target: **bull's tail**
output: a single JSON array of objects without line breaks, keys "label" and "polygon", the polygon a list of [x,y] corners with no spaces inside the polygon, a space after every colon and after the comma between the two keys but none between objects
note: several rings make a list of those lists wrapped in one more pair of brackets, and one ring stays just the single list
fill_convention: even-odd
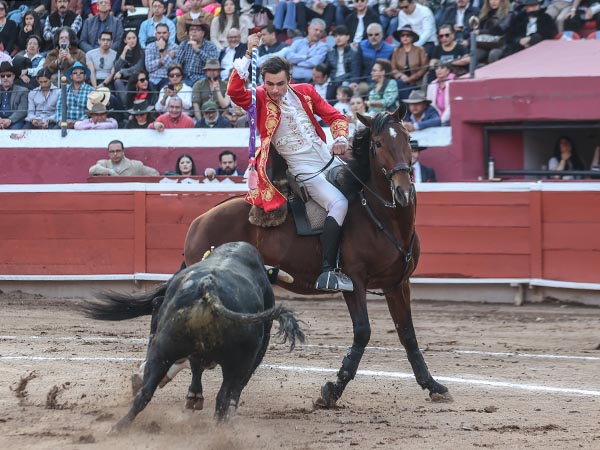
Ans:
[{"label": "bull's tail", "polygon": [[123,294],[110,291],[100,293],[95,301],[87,302],[77,308],[86,316],[97,320],[116,321],[127,320],[146,315],[152,314],[153,310],[153,303],[156,299],[165,295],[167,287],[167,283],[163,283],[153,290],[146,293],[136,294]]},{"label": "bull's tail", "polygon": [[200,280],[200,292],[203,292],[202,300],[208,304],[215,315],[243,324],[258,324],[277,319],[279,322],[279,329],[275,336],[280,338],[280,343],[290,342],[290,351],[295,348],[296,341],[305,342],[305,336],[300,326],[301,321],[297,319],[292,310],[281,305],[274,306],[273,308],[257,313],[241,313],[230,310],[223,305],[219,298],[216,288],[215,281],[211,274]]}]

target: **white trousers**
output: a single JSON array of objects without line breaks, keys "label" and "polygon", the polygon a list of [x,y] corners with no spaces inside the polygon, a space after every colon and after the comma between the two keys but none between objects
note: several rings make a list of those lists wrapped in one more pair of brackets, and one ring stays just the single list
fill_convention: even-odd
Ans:
[{"label": "white trousers", "polygon": [[333,217],[340,226],[343,224],[348,208],[348,202],[346,198],[337,188],[327,181],[325,173],[322,173],[313,178],[304,182],[310,196],[322,207],[327,210],[329,216]]}]

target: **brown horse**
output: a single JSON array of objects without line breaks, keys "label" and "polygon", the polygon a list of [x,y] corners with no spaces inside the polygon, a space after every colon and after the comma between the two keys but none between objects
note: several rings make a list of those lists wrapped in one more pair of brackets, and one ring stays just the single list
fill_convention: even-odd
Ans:
[{"label": "brown horse", "polygon": [[[401,123],[407,108],[403,105],[393,113],[381,113],[373,118],[358,115],[359,119],[367,127],[358,132],[353,142],[352,158],[345,169],[342,178],[346,185],[353,185],[355,193],[344,224],[341,248],[341,259],[343,270],[353,281],[355,291],[343,293],[352,320],[354,337],[352,346],[343,360],[336,382],[327,382],[321,389],[321,403],[327,407],[333,406],[340,397],[349,381],[354,378],[371,333],[366,302],[366,289],[381,289],[385,295],[395,328],[404,347],[418,383],[434,399],[449,398],[448,389],[434,380],[429,371],[417,343],[411,315],[409,277],[417,267],[420,251],[419,240],[415,230],[416,196],[411,177],[411,151],[408,132]],[[257,247],[267,264],[279,266],[294,277],[294,284],[284,286],[292,292],[302,294],[323,294],[313,288],[321,268],[321,250],[318,236],[297,236],[293,220],[289,216],[282,225],[272,228],[262,228],[249,223],[248,216],[251,207],[240,197],[218,205],[195,220],[190,226],[185,243],[185,263],[190,265],[199,261],[210,247],[233,241],[246,241]]]}]

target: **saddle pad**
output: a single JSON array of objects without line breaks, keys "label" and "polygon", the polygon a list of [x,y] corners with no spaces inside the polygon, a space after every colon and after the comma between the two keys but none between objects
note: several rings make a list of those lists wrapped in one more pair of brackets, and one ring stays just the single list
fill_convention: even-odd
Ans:
[{"label": "saddle pad", "polygon": [[294,221],[296,225],[297,234],[303,236],[317,235],[322,233],[325,220],[327,215],[327,211],[311,199],[305,204],[298,195],[293,195],[288,201],[289,208],[294,218]]}]

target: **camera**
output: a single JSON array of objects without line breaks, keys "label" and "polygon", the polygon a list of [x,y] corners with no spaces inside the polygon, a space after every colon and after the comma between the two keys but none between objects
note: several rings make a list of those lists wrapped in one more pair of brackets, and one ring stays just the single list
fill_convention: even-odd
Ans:
[{"label": "camera", "polygon": [[69,47],[69,45],[67,44],[60,44],[60,49],[63,50],[67,50]]}]

